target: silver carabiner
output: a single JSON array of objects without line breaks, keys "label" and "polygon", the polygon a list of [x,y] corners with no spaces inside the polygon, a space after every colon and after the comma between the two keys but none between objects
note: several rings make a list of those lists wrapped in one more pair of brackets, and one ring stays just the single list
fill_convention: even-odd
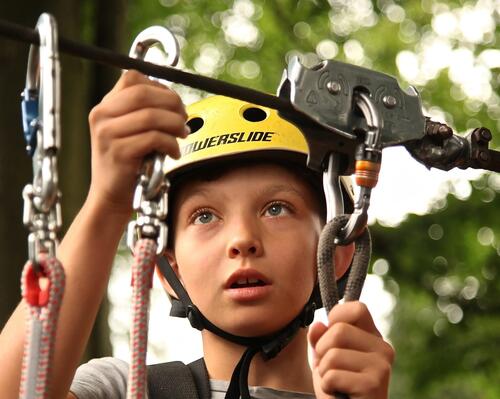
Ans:
[{"label": "silver carabiner", "polygon": [[[377,184],[382,152],[380,131],[383,127],[383,121],[380,117],[376,107],[369,95],[363,92],[357,92],[354,97],[355,104],[361,111],[365,118],[367,126],[364,142],[358,146],[356,157],[356,182],[360,188],[359,194],[354,206],[354,210],[347,223],[340,232],[340,236],[336,238],[336,244],[346,245],[354,241],[365,229],[368,219],[368,210],[370,203],[372,189]],[[344,212],[343,206],[336,157],[330,153],[327,171],[324,172],[323,180],[325,193],[327,200],[327,222]]]},{"label": "silver carabiner", "polygon": [[[129,54],[130,57],[136,58],[144,60],[149,50],[155,45],[160,44],[167,56],[164,64],[168,66],[174,66],[178,63],[180,52],[179,44],[173,33],[166,28],[161,26],[151,26],[138,34],[131,47]],[[163,171],[164,156],[157,154],[152,154],[145,158],[143,166],[143,173],[150,177],[143,193],[145,199],[150,200],[158,195],[162,183],[164,178]],[[153,80],[157,79],[149,77]]]},{"label": "silver carabiner", "polygon": [[33,170],[33,183],[26,186],[23,192],[24,202],[24,224],[30,229],[31,233],[28,239],[30,258],[36,265],[39,252],[44,252],[54,256],[57,243],[56,233],[62,225],[60,203],[60,193],[58,187],[57,154],[60,147],[61,136],[60,129],[60,68],[58,51],[57,47],[58,41],[56,21],[52,15],[43,12],[39,18],[36,26],[40,39],[40,46],[31,45],[29,54],[25,88],[22,94],[22,109],[24,133],[26,139],[28,153],[32,156]]},{"label": "silver carabiner", "polygon": [[[161,254],[165,249],[167,244],[167,227],[164,220],[167,216],[168,194],[168,183],[164,178],[163,167],[165,156],[157,152],[144,157],[141,174],[135,192],[133,206],[138,213],[137,221],[130,222],[127,237],[128,245],[133,252],[137,238],[142,237],[155,238],[157,242],[157,253]],[[151,47],[160,44],[167,55],[165,65],[175,66],[179,60],[180,48],[175,36],[166,28],[159,26],[153,26],[141,31],[132,44],[129,56],[135,58],[144,59]]]},{"label": "silver carabiner", "polygon": [[35,204],[40,211],[47,212],[53,205],[57,196],[57,185],[58,181],[56,156],[60,145],[60,69],[57,45],[57,27],[54,17],[44,12],[39,18],[36,26],[40,39],[40,45],[30,47],[25,88],[22,95],[23,101],[23,122],[27,144],[27,150],[33,155],[34,191],[37,199]]}]

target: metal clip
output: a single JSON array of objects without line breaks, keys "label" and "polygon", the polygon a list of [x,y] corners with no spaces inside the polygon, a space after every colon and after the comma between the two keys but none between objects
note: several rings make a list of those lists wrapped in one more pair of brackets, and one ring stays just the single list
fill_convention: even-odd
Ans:
[{"label": "metal clip", "polygon": [[[130,222],[128,227],[127,242],[129,248],[133,251],[137,240],[144,237],[156,239],[157,243],[157,254],[163,253],[167,245],[168,233],[165,219],[168,211],[168,189],[169,185],[164,176],[163,167],[165,156],[158,153],[148,155],[144,160],[141,173],[134,195],[133,208],[138,213],[137,220]],[[135,58],[144,59],[150,48],[159,43],[167,55],[166,65],[173,66],[177,64],[180,52],[178,43],[174,35],[166,28],[159,26],[152,26],[141,32],[133,42],[129,55]]]},{"label": "metal clip", "polygon": [[[356,152],[356,161],[355,170],[356,182],[360,188],[359,195],[354,206],[354,212],[350,217],[345,227],[340,231],[340,235],[336,240],[336,244],[346,245],[352,242],[362,233],[366,226],[368,218],[368,210],[370,203],[372,189],[377,183],[380,169],[382,152],[381,145],[381,130],[383,126],[383,122],[373,101],[368,94],[361,92],[354,93],[354,100],[356,105],[361,111],[366,121],[367,128],[365,134],[364,142],[359,145]],[[329,164],[329,168],[325,173],[333,178],[334,176],[330,169],[335,170]],[[331,185],[338,184],[338,177],[334,181],[330,179]],[[330,156],[330,164],[334,157]],[[327,203],[327,207],[331,207],[331,203]],[[339,208],[337,205],[336,210],[338,215]],[[331,211],[326,214],[331,215]]]},{"label": "metal clip", "polygon": [[60,69],[57,45],[57,28],[55,20],[50,14],[44,13],[39,17],[36,27],[40,37],[40,45],[30,47],[26,79],[26,86],[22,94],[22,108],[24,133],[27,143],[27,151],[32,156],[33,168],[33,183],[27,185],[23,191],[24,205],[23,222],[31,232],[28,239],[29,253],[30,260],[36,265],[38,261],[39,254],[43,252],[55,256],[57,244],[57,232],[62,224],[60,199],[61,195],[58,189],[57,154],[60,147]]}]

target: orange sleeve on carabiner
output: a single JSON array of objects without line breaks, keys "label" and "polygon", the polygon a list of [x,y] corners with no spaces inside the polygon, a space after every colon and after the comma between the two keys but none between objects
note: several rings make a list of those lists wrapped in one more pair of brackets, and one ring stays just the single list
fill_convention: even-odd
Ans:
[{"label": "orange sleeve on carabiner", "polygon": [[378,181],[378,177],[381,166],[381,162],[376,162],[364,160],[356,161],[355,168],[355,179],[358,186],[366,187],[371,188],[375,187]]}]

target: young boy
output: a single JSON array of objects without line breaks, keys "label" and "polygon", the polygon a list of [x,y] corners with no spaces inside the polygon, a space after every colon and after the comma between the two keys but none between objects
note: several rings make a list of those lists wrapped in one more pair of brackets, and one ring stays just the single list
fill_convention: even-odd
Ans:
[{"label": "young boy", "polygon": [[[167,163],[166,172],[172,182],[169,228],[170,240],[167,256],[178,278],[203,317],[231,336],[250,338],[274,335],[297,317],[312,298],[316,281],[316,245],[324,220],[324,203],[319,198],[312,173],[295,163],[293,153],[285,158],[272,148],[281,139],[280,130],[297,130],[270,110],[227,99],[209,100],[213,108],[193,108],[189,119],[193,132],[191,144],[184,146],[182,159],[177,138],[188,137],[187,115],[181,100],[174,92],[134,71],[129,71],[122,76],[114,88],[90,114],[92,149],[92,181],[87,200],[60,245],[58,255],[66,270],[67,283],[59,320],[51,377],[52,387],[50,398],[122,398],[126,365],[120,362],[99,361],[80,370],[69,393],[72,381],[106,288],[114,255],[123,231],[132,213],[131,204],[138,171],[145,155],[156,150],[180,161]],[[308,329],[300,328],[276,357],[266,361],[258,354],[251,359],[248,380],[253,397],[329,398],[335,392],[344,392],[352,398],[387,398],[393,350],[381,337],[366,307],[357,301],[336,306],[328,315],[329,325],[318,323]],[[238,362],[247,348],[205,328],[202,332],[204,358],[213,398],[223,397]],[[24,334],[24,309],[21,303],[0,335],[0,398],[17,398]],[[337,279],[349,268],[353,252],[353,245],[339,248],[336,253]],[[215,151],[224,145],[225,157],[212,156],[197,169],[195,160],[204,151]],[[194,138],[203,128],[216,130],[216,138],[201,141]],[[247,145],[262,149],[246,157],[242,148],[231,154],[231,147]],[[307,351],[308,339],[314,354],[312,371],[308,364]],[[104,381],[93,380],[92,370],[105,370]],[[238,125],[244,121],[255,123],[254,134]],[[80,388],[86,384],[95,385],[99,392],[95,394]],[[177,296],[168,282],[161,279],[170,295]],[[224,111],[217,113],[214,101]],[[256,109],[245,116],[244,111],[249,108]],[[228,115],[230,108],[240,112]]]}]

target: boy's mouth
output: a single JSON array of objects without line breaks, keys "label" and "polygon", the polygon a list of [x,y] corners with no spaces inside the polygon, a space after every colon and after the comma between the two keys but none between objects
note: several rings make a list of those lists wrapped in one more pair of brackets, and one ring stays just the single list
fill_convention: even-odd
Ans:
[{"label": "boy's mouth", "polygon": [[235,282],[230,285],[230,288],[234,289],[237,288],[241,288],[254,287],[265,286],[266,284],[263,280],[255,278],[246,278],[248,279],[243,278]]},{"label": "boy's mouth", "polygon": [[246,268],[239,268],[227,279],[225,286],[225,291],[231,300],[241,303],[255,302],[266,298],[272,291],[272,281],[261,273],[254,269]]},{"label": "boy's mouth", "polygon": [[226,282],[225,287],[227,289],[236,289],[257,287],[261,287],[266,286],[271,284],[271,281],[265,276],[254,269],[243,268],[237,270],[230,276]]}]

